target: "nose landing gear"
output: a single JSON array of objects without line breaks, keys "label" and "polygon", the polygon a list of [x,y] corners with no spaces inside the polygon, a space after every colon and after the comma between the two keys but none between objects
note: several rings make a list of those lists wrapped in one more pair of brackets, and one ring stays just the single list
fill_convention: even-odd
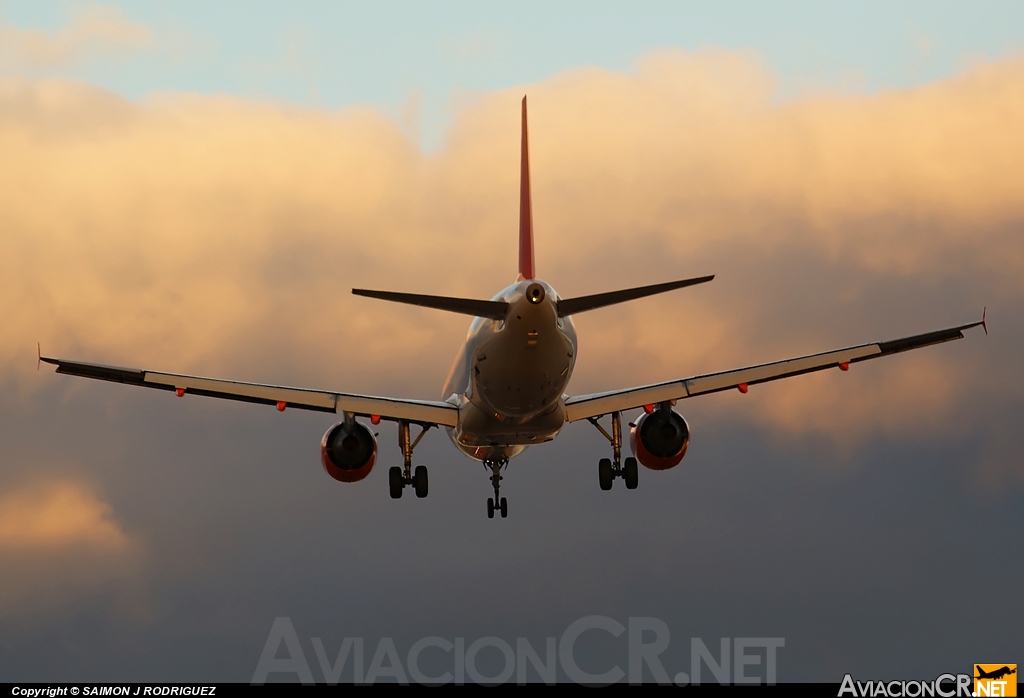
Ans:
[{"label": "nose landing gear", "polygon": [[638,465],[636,459],[628,456],[625,461],[621,461],[621,417],[619,412],[612,412],[612,433],[610,434],[603,428],[596,417],[587,418],[609,441],[613,450],[613,459],[604,458],[599,461],[599,485],[602,490],[611,490],[615,477],[621,477],[625,482],[627,489],[636,489],[638,485]]},{"label": "nose landing gear", "polygon": [[499,459],[484,461],[484,467],[491,469],[491,480],[494,490],[494,497],[487,500],[487,506],[488,518],[494,518],[495,511],[499,511],[502,518],[507,518],[508,508],[507,499],[499,496],[500,482],[502,479],[500,472],[503,467],[507,467],[508,459],[503,457]]},{"label": "nose landing gear", "polygon": [[416,467],[414,472],[412,466],[412,456],[414,448],[419,443],[423,436],[433,425],[425,425],[415,440],[410,443],[410,433],[408,420],[399,420],[399,444],[403,454],[404,467],[395,466],[389,469],[389,490],[391,498],[396,499],[401,498],[404,488],[408,485],[412,486],[417,498],[425,498],[428,493],[428,481],[427,468],[421,465]]},{"label": "nose landing gear", "polygon": [[487,501],[488,518],[494,518],[495,511],[500,511],[501,517],[506,519],[507,515],[507,498],[502,497],[498,506],[495,506],[495,500],[489,497]]}]

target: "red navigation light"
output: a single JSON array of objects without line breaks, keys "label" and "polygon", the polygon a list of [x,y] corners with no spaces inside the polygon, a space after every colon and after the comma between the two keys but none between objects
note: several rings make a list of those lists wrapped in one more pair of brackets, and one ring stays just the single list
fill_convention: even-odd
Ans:
[{"label": "red navigation light", "polygon": [[653,404],[647,404],[643,406],[644,411],[648,414],[652,414],[654,412],[654,408]]},{"label": "red navigation light", "polygon": [[748,391],[748,384],[746,383],[740,383],[736,386],[741,393],[746,394]]},{"label": "red navigation light", "polygon": [[840,362],[839,365],[840,370],[844,371],[848,371],[849,369],[849,362]]},{"label": "red navigation light", "polygon": [[371,422],[373,425],[377,425],[380,423],[380,419],[381,419],[380,415],[371,415],[370,418]]},{"label": "red navigation light", "polygon": [[176,387],[175,392],[178,397],[182,397],[183,396],[185,392],[185,388],[177,388]]},{"label": "red navigation light", "polygon": [[287,403],[284,401],[278,401],[276,405],[277,410],[281,412],[285,410]]}]

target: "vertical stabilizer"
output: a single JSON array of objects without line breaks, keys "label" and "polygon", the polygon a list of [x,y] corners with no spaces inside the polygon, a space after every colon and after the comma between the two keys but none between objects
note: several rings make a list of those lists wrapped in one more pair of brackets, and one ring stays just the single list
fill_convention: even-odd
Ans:
[{"label": "vertical stabilizer", "polygon": [[531,192],[530,186],[527,120],[527,101],[524,95],[522,103],[521,170],[520,206],[519,241],[519,279],[534,279],[534,251]]}]

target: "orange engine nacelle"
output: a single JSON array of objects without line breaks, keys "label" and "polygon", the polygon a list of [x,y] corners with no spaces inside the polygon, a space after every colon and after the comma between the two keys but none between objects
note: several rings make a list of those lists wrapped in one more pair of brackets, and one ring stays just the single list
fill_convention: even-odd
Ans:
[{"label": "orange engine nacelle", "polygon": [[321,461],[327,473],[335,480],[348,483],[360,481],[368,476],[374,465],[377,452],[376,438],[371,431],[353,420],[348,426],[343,422],[334,425],[324,435],[321,441]]},{"label": "orange engine nacelle", "polygon": [[630,443],[632,451],[639,462],[649,469],[656,470],[666,470],[677,466],[685,455],[688,446],[690,433],[687,423],[681,415],[670,409],[659,408],[651,413],[643,413],[630,430]]}]

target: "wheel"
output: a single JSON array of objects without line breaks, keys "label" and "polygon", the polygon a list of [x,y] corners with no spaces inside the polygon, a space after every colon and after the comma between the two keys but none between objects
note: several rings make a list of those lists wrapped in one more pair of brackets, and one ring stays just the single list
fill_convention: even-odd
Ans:
[{"label": "wheel", "polygon": [[494,512],[495,508],[494,506],[494,502],[492,498],[488,498],[487,503],[487,510],[488,518],[494,519]]},{"label": "wheel", "polygon": [[416,466],[413,480],[415,493],[418,498],[425,498],[428,493],[428,480],[426,466]]},{"label": "wheel", "polygon": [[627,489],[636,489],[638,485],[638,468],[636,459],[632,457],[629,457],[624,460],[623,475]]},{"label": "wheel", "polygon": [[507,500],[504,496],[500,500],[500,510],[502,518],[507,518],[508,507],[507,504]]},{"label": "wheel", "polygon": [[401,498],[404,487],[404,479],[401,467],[395,466],[389,469],[389,488],[391,498],[396,499]]},{"label": "wheel", "polygon": [[613,478],[611,459],[604,458],[599,461],[599,481],[601,490],[609,490],[612,488]]}]

